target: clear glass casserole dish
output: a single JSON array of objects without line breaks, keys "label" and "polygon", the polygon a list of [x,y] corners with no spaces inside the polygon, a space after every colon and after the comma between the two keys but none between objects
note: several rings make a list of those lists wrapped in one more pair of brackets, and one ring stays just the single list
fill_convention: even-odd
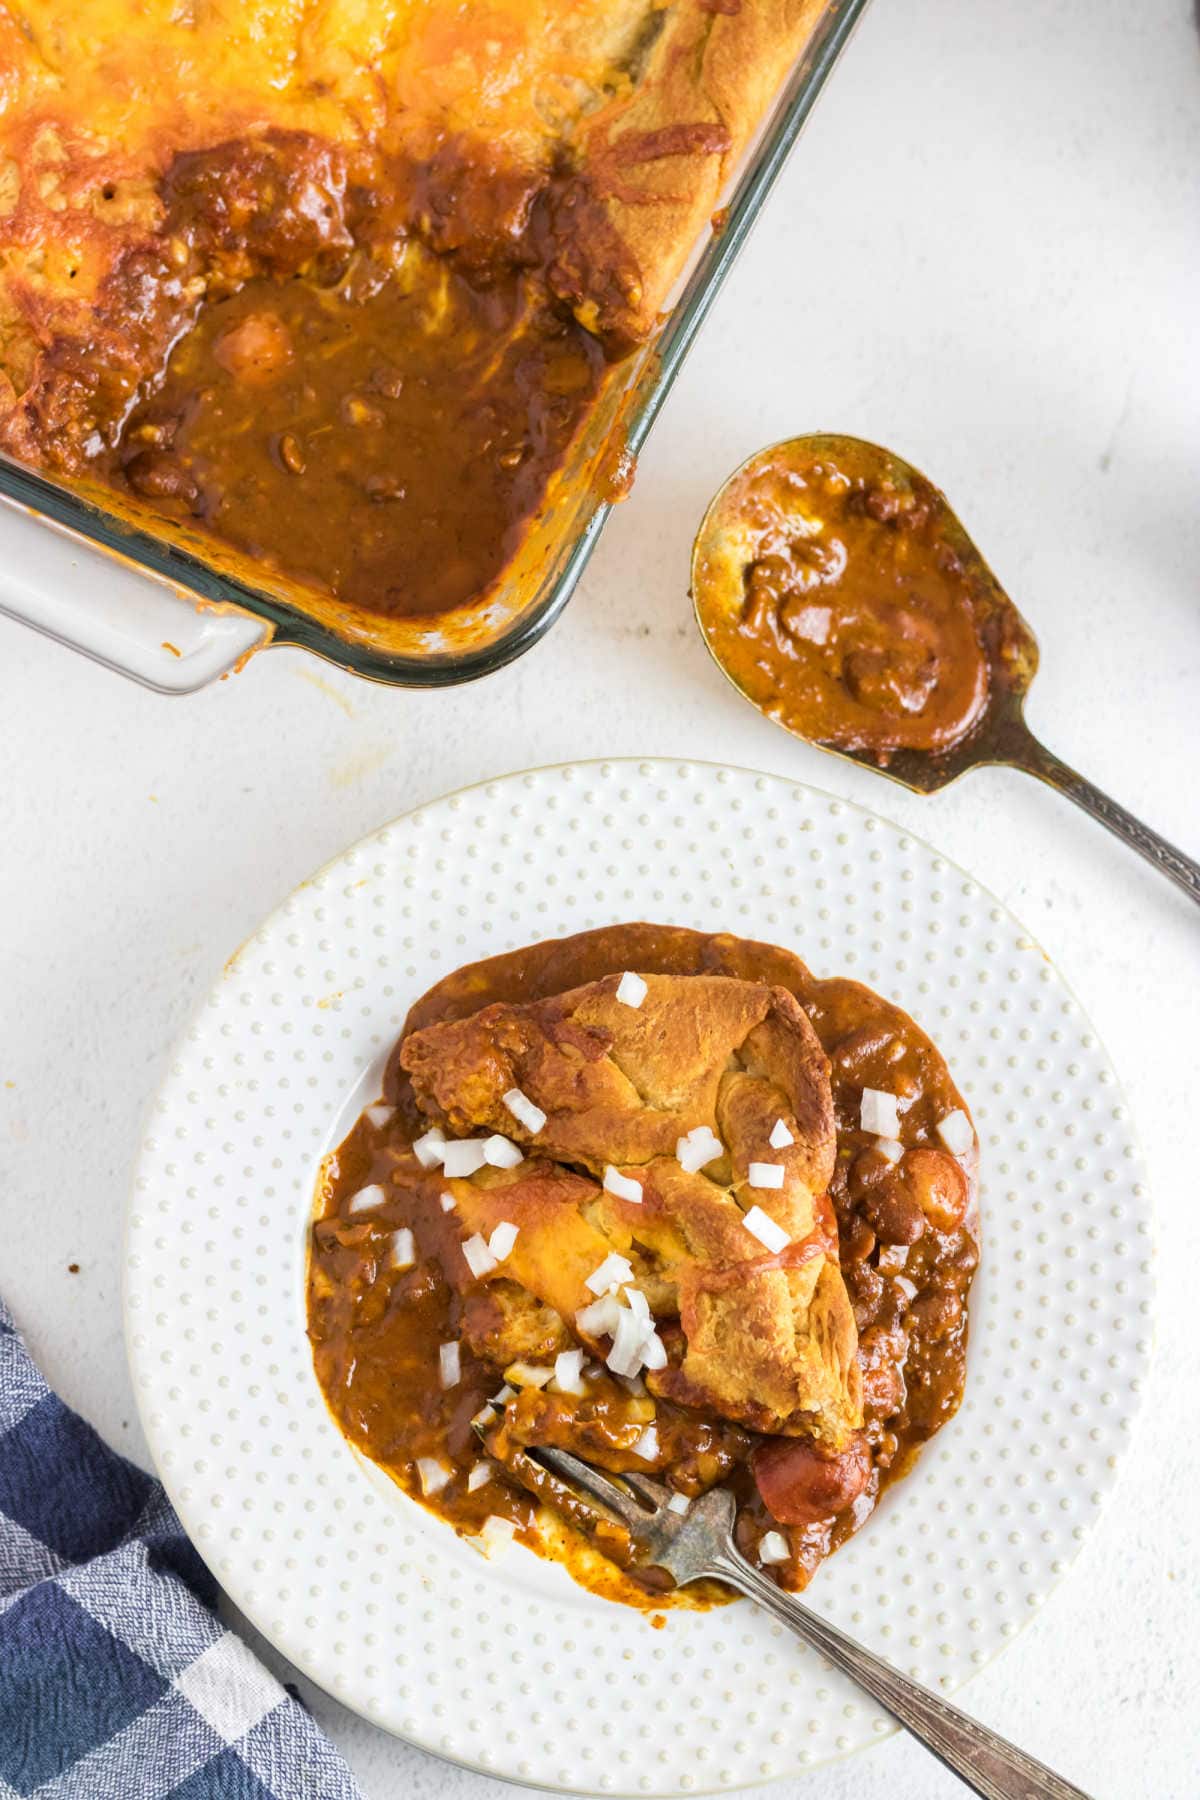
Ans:
[{"label": "clear glass casserole dish", "polygon": [[6,552],[0,578],[0,611],[150,688],[166,693],[194,692],[269,644],[296,645],[365,678],[396,686],[448,686],[478,678],[506,665],[538,641],[566,607],[615,500],[614,477],[636,459],[689,349],[867,0],[831,0],[734,183],[721,226],[698,251],[689,273],[656,338],[622,361],[505,576],[505,603],[486,606],[467,622],[462,645],[432,641],[417,654],[388,644],[386,623],[359,611],[303,605],[282,586],[251,584],[244,562],[176,528],[132,521],[96,498],[0,456],[0,543]]}]

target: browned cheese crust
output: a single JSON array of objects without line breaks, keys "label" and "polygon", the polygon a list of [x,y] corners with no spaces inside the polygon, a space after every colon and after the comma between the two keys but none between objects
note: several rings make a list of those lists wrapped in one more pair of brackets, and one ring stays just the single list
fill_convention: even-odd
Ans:
[{"label": "browned cheese crust", "polygon": [[15,12],[0,6],[0,448],[26,461],[73,469],[112,440],[140,384],[152,378],[198,307],[256,276],[321,272],[358,246],[389,265],[407,233],[472,269],[540,265],[551,290],[616,348],[647,336],[730,171],[813,29],[824,0],[492,0],[486,7],[462,7],[457,0],[408,0],[387,8],[295,8],[274,0],[252,0],[242,9],[185,7],[168,0],[25,0]]}]

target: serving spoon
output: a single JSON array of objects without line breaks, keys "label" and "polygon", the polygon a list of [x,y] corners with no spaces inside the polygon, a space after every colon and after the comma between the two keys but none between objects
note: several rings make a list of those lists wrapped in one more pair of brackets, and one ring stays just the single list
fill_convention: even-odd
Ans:
[{"label": "serving spoon", "polygon": [[[1200,865],[1120,805],[1042,744],[1031,731],[1024,717],[1024,702],[1038,667],[1039,653],[1036,638],[940,492],[906,460],[887,450],[840,434],[810,434],[776,446],[776,452],[838,463],[842,452],[867,453],[901,493],[918,489],[938,510],[939,536],[953,548],[979,607],[1004,621],[1007,652],[1002,667],[993,667],[987,700],[980,716],[961,739],[944,750],[895,749],[884,762],[868,750],[849,748],[801,733],[784,718],[774,720],[798,737],[893,779],[910,790],[925,794],[940,790],[969,769],[991,764],[1014,767],[1034,776],[1073,801],[1200,904]],[[703,548],[710,523],[748,464],[731,474],[708,509],[692,549],[692,597],[696,617],[710,654],[737,691],[765,711],[721,658],[705,626],[706,571]]]},{"label": "serving spoon", "polygon": [[672,1509],[670,1490],[651,1478],[626,1472],[617,1480],[566,1451],[542,1445],[526,1452],[564,1480],[590,1511],[613,1518],[628,1530],[638,1561],[664,1568],[680,1586],[705,1577],[723,1580],[757,1603],[849,1677],[984,1800],[1089,1800],[1083,1791],[863,1647],[777,1585],[739,1552],[733,1537],[736,1504],[730,1490],[718,1486],[690,1503],[682,1513]]}]

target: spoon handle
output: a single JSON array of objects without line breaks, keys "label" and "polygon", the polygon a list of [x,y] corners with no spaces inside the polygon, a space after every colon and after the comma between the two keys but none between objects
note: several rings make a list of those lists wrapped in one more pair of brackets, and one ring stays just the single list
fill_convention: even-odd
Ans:
[{"label": "spoon handle", "polygon": [[1013,766],[1033,775],[1069,798],[1174,882],[1196,903],[1200,905],[1200,865],[1150,828],[1051,752],[1028,732],[1022,732],[1021,739],[1005,759]]},{"label": "spoon handle", "polygon": [[715,1559],[715,1571],[757,1602],[849,1676],[983,1800],[1088,1800],[1088,1795],[1055,1772],[861,1646],[760,1573],[730,1545]]}]

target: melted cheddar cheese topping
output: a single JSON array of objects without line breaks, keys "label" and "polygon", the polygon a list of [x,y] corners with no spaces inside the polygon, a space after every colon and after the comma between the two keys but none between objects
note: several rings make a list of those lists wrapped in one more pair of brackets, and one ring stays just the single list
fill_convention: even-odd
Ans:
[{"label": "melted cheddar cheese topping", "polygon": [[19,393],[38,349],[94,298],[124,252],[156,233],[163,221],[162,178],[178,155],[274,130],[308,133],[333,145],[427,159],[453,136],[474,139],[502,166],[531,171],[546,167],[580,116],[619,96],[629,80],[625,68],[656,9],[642,0],[504,0],[447,4],[442,0],[70,0],[0,0],[0,402],[4,372]]}]

